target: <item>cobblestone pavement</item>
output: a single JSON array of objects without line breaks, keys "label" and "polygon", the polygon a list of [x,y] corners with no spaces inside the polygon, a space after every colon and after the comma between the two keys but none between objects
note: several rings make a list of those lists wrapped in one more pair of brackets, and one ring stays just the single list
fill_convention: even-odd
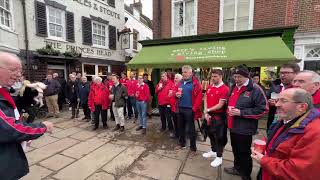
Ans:
[{"label": "cobblestone pavement", "polygon": [[[208,140],[204,142],[200,140],[197,143],[198,152],[196,157],[190,158],[188,149],[177,152],[173,150],[176,145],[176,140],[170,139],[168,133],[161,133],[156,131],[160,126],[160,120],[158,116],[148,120],[148,130],[145,136],[135,131],[136,124],[131,121],[127,121],[125,133],[113,132],[111,130],[116,124],[112,121],[108,121],[109,129],[106,130],[101,127],[96,131],[91,131],[92,127],[91,123],[85,122],[80,119],[70,120],[70,111],[66,111],[61,114],[61,118],[49,119],[55,126],[55,131],[51,134],[46,134],[40,138],[32,142],[26,153],[30,167],[30,173],[21,180],[37,180],[41,179],[52,180],[119,180],[150,180],[154,179],[165,180],[209,180],[216,179],[218,170],[209,166],[212,159],[204,159],[201,154],[210,149]],[[233,157],[230,144],[228,142],[224,156],[223,167],[232,166]],[[222,172],[222,180],[240,180],[241,178],[229,175]],[[254,180],[259,168],[257,164],[254,164],[252,176]]]}]

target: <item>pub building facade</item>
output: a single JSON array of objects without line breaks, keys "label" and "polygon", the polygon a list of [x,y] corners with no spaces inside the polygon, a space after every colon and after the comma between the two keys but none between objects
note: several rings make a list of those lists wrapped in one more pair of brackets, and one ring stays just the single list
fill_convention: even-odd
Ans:
[{"label": "pub building facade", "polygon": [[[98,75],[103,78],[110,72],[120,73],[124,68],[125,59],[124,50],[121,50],[119,38],[125,22],[124,17],[124,2],[113,0],[27,0],[23,1],[15,0],[9,0],[12,4],[13,8],[18,11],[13,15],[18,15],[14,18],[16,29],[16,31],[19,36],[19,41],[20,55],[24,65],[25,74],[31,80],[43,80],[48,72],[50,73],[57,72],[62,76],[66,78],[69,73],[74,72],[79,72],[87,76],[90,81],[93,75]],[[20,28],[23,26],[27,28]]]}]

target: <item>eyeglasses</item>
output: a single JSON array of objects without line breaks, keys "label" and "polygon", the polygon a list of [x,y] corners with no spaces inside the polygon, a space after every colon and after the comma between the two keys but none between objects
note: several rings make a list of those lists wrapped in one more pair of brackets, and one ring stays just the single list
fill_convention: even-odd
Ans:
[{"label": "eyeglasses", "polygon": [[280,103],[283,104],[291,102],[292,103],[302,103],[300,102],[292,101],[282,98],[280,98],[276,100],[276,103]]},{"label": "eyeglasses", "polygon": [[285,75],[291,74],[295,72],[280,72],[280,74]]}]

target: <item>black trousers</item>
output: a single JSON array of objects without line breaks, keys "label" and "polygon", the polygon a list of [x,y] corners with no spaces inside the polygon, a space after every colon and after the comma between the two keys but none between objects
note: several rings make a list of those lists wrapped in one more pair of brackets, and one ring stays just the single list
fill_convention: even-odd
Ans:
[{"label": "black trousers", "polygon": [[171,111],[172,116],[172,120],[174,128],[174,132],[176,137],[179,137],[179,133],[178,122],[178,113],[172,112]]},{"label": "black trousers", "polygon": [[58,97],[58,102],[59,110],[60,112],[63,108],[63,104],[65,100],[65,97],[63,95],[59,94]]},{"label": "black trousers", "polygon": [[107,110],[103,110],[101,105],[95,105],[94,117],[95,127],[98,128],[99,126],[99,117],[101,113],[101,118],[103,125],[103,126],[107,126]]},{"label": "black trousers", "polygon": [[82,106],[83,111],[86,119],[92,119],[90,118],[91,114],[91,113],[87,103],[83,103]]},{"label": "black trousers", "polygon": [[159,105],[159,109],[160,117],[162,125],[162,129],[165,130],[167,127],[168,125],[168,128],[171,132],[173,129],[171,114],[171,108],[166,105]]},{"label": "black trousers", "polygon": [[[226,120],[225,116],[220,116],[220,117],[218,120],[212,119],[211,124],[212,125],[208,126],[208,136],[210,140],[211,146],[212,151],[217,153],[217,157],[222,157],[223,152],[224,148],[227,143],[227,127]],[[212,117],[214,117],[213,115]]]},{"label": "black trousers", "polygon": [[113,122],[115,119],[113,109],[113,107],[111,103],[110,110],[110,118]]},{"label": "black trousers", "polygon": [[196,145],[196,134],[194,120],[194,114],[191,108],[179,108],[178,120],[179,138],[179,145],[181,146],[185,146],[186,142],[186,134],[189,136],[190,140],[190,148],[192,151],[196,151],[197,150]]},{"label": "black trousers", "polygon": [[230,135],[231,139],[231,144],[234,157],[234,167],[240,172],[242,177],[244,177],[248,179],[252,179],[249,177],[251,176],[253,161],[252,163],[251,152],[252,136],[250,135],[244,135],[233,133],[231,131]]},{"label": "black trousers", "polygon": [[79,103],[75,102],[71,102],[70,105],[72,109],[72,117],[75,117],[77,115],[78,117],[78,111],[76,115],[77,104]]},{"label": "black trousers", "polygon": [[39,110],[36,106],[27,106],[29,107],[25,107],[26,114],[27,112],[29,116],[28,117],[26,121],[28,123],[33,123]]},{"label": "black trousers", "polygon": [[125,99],[124,107],[123,114],[125,118],[127,114],[127,100]]}]

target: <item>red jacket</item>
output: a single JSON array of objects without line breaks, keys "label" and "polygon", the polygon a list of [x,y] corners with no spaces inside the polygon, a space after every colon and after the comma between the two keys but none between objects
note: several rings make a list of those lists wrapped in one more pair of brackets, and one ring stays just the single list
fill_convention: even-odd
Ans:
[{"label": "red jacket", "polygon": [[[192,109],[195,115],[194,116],[194,120],[199,120],[197,119],[202,118],[202,87],[200,83],[197,78],[193,76],[192,79],[193,86],[192,91]],[[181,82],[178,88],[182,85]]]},{"label": "red jacket", "polygon": [[170,90],[172,90],[172,96],[170,97],[170,101],[171,111],[177,113],[178,111],[178,103],[177,99],[175,95],[178,91],[178,84],[173,83],[173,85],[172,85]]},{"label": "red jacket", "polygon": [[319,111],[320,109],[320,89],[319,89],[313,94],[312,98],[313,96],[313,104],[316,109],[317,107]]},{"label": "red jacket", "polygon": [[[155,89],[155,92],[158,96],[158,104],[161,105],[168,105],[170,104],[170,100],[171,98],[167,95],[169,94],[169,90],[170,90],[173,84],[173,82],[172,81],[168,79],[167,82],[165,82],[161,80],[160,81],[157,85]],[[160,89],[159,90],[159,85],[162,84],[162,88]]]},{"label": "red jacket", "polygon": [[127,78],[121,78],[119,81],[120,83],[126,87],[127,87],[127,82],[130,80]]},{"label": "red jacket", "polygon": [[135,96],[137,86],[138,82],[137,80],[133,80],[131,79],[127,81],[127,84],[128,96]]},{"label": "red jacket", "polygon": [[109,90],[110,92],[113,86],[114,86],[114,82],[111,80],[106,79],[104,80],[104,84]]},{"label": "red jacket", "polygon": [[92,84],[89,95],[88,100],[88,105],[90,109],[92,112],[95,111],[95,105],[102,105],[102,108],[103,110],[108,109],[110,103],[109,98],[110,92],[109,94],[109,89],[103,84],[97,85],[99,84]]},{"label": "red jacket", "polygon": [[148,102],[150,96],[150,92],[149,88],[147,84],[143,83],[142,85],[137,85],[136,90],[136,97],[137,101],[141,101]]},{"label": "red jacket", "polygon": [[[263,180],[281,180],[285,179],[300,180],[313,180],[319,178],[320,166],[320,113],[317,109],[312,109],[312,110],[295,122],[291,127],[280,134],[276,139],[272,145],[272,148],[268,150],[266,155],[261,159],[261,164],[263,176]],[[274,132],[280,127],[282,122],[280,121],[271,128],[271,133],[277,134]]]}]

